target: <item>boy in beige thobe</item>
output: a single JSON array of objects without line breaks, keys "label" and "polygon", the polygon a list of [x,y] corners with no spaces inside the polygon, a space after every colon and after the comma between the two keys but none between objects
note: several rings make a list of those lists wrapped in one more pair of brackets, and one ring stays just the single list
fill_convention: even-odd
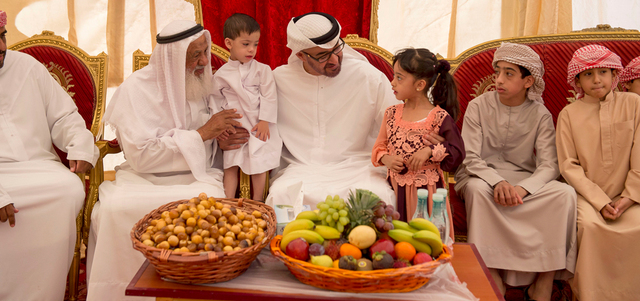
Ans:
[{"label": "boy in beige thobe", "polygon": [[578,241],[579,249],[574,279],[571,283],[573,291],[581,301],[598,300],[638,300],[640,296],[640,275],[637,270],[640,265],[640,205],[640,145],[640,96],[632,93],[611,91],[618,81],[616,74],[622,67],[619,57],[608,49],[598,45],[588,45],[576,51],[569,65],[567,81],[577,90],[577,100],[563,109],[559,115],[557,127],[557,145],[560,170],[564,178],[574,187],[578,194],[577,208]]}]

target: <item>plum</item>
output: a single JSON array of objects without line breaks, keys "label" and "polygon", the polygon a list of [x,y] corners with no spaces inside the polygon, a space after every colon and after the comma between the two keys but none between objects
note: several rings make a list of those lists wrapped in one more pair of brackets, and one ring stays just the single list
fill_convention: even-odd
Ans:
[{"label": "plum", "polygon": [[317,243],[314,243],[309,246],[309,255],[316,256],[326,255],[325,254],[325,249],[322,245]]}]

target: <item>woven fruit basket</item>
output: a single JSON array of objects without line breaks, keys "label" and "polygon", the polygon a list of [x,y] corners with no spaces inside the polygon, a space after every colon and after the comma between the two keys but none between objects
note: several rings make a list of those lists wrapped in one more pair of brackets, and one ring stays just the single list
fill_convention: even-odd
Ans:
[{"label": "woven fruit basket", "polygon": [[203,283],[214,283],[227,281],[237,277],[247,270],[252,262],[264,247],[268,245],[276,231],[276,220],[274,210],[263,203],[245,199],[237,199],[215,198],[216,202],[220,202],[250,213],[255,210],[262,214],[262,218],[267,224],[264,237],[261,241],[247,248],[228,252],[216,252],[212,251],[197,253],[181,253],[170,250],[147,246],[141,242],[140,237],[146,230],[152,220],[160,218],[162,212],[175,209],[181,204],[187,204],[190,200],[182,200],[166,204],[151,212],[135,224],[130,234],[134,249],[140,251],[155,267],[158,274],[162,277],[168,278],[180,283],[192,284]]},{"label": "woven fruit basket", "polygon": [[272,254],[283,262],[294,276],[303,283],[319,288],[343,292],[372,293],[390,293],[407,292],[415,290],[426,284],[435,271],[437,267],[445,263],[450,262],[453,255],[450,249],[445,246],[442,254],[435,260],[430,262],[403,268],[375,270],[371,271],[353,271],[319,266],[287,256],[280,248],[280,243],[283,236],[276,236],[271,242],[270,247]]}]

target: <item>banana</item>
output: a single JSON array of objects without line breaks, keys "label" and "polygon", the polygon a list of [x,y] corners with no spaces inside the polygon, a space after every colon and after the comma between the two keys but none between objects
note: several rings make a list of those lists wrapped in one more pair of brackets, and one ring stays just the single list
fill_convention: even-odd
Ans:
[{"label": "banana", "polygon": [[341,237],[341,233],[336,229],[332,227],[320,225],[316,225],[314,231],[321,235],[324,239],[338,239]]},{"label": "banana", "polygon": [[312,230],[297,230],[289,233],[283,236],[280,246],[282,250],[286,250],[286,246],[292,241],[297,238],[302,238],[306,240],[309,244],[316,243],[322,244],[324,242],[324,238],[319,234]]},{"label": "banana", "polygon": [[443,244],[440,236],[428,230],[421,230],[414,234],[413,233],[413,238],[419,241],[427,244],[431,247],[432,251],[431,255],[435,257],[439,256],[443,249]]},{"label": "banana", "polygon": [[285,227],[282,235],[285,236],[289,233],[298,230],[313,230],[315,225],[313,221],[306,219],[298,219],[288,223]]},{"label": "banana", "polygon": [[418,232],[418,229],[415,228],[410,226],[408,223],[402,221],[396,220],[392,220],[392,223],[394,227],[394,229],[399,229],[408,231],[412,233],[414,233]]},{"label": "banana", "polygon": [[310,220],[312,221],[316,221],[319,219],[317,213],[313,211],[304,211],[300,213],[299,213],[295,220],[304,219]]},{"label": "banana", "polygon": [[417,240],[413,238],[413,233],[405,230],[398,229],[388,230],[388,235],[393,239],[399,242],[402,241],[410,243],[418,252],[423,252],[431,255],[432,251],[431,247],[427,244]]},{"label": "banana", "polygon": [[409,225],[419,230],[427,230],[432,232],[440,236],[440,233],[437,227],[430,221],[426,219],[422,218],[416,218],[409,221]]}]

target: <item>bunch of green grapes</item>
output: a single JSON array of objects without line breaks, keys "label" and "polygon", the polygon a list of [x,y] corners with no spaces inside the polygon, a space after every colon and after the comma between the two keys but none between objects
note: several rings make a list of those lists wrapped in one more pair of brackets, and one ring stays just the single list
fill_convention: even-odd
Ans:
[{"label": "bunch of green grapes", "polygon": [[324,202],[317,203],[317,208],[320,210],[319,217],[322,225],[326,225],[335,228],[340,232],[344,232],[344,227],[350,223],[350,221],[344,199],[343,199],[338,195],[333,196],[329,195]]}]

